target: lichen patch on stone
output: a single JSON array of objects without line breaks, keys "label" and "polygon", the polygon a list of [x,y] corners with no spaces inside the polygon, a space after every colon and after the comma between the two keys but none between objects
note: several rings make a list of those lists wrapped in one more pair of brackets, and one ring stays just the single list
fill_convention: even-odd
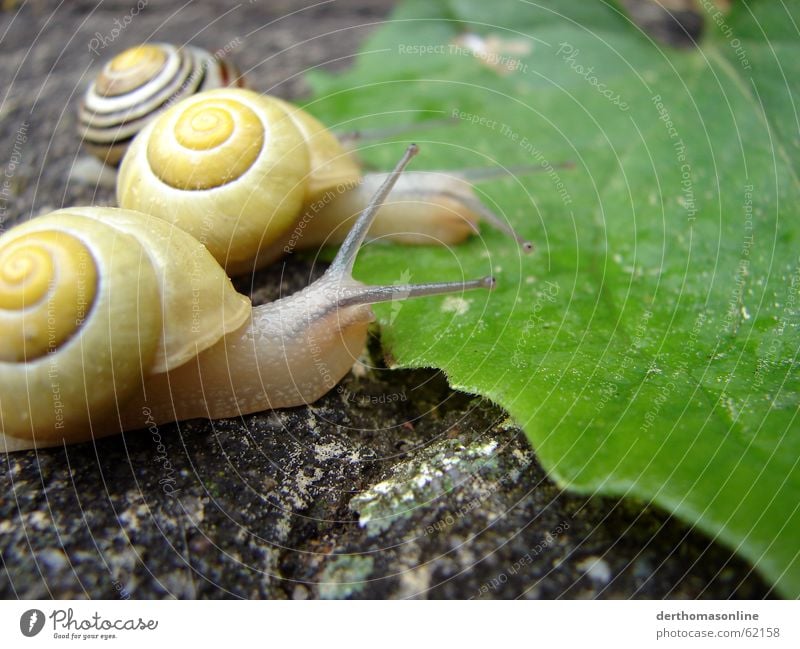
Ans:
[{"label": "lichen patch on stone", "polygon": [[367,556],[347,556],[335,556],[327,564],[321,575],[321,582],[319,586],[319,594],[322,599],[344,599],[362,591],[374,566],[374,558]]}]

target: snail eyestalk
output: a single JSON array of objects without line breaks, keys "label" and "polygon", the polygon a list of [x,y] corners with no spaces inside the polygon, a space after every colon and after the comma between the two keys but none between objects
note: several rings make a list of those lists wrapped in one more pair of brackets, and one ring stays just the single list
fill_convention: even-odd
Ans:
[{"label": "snail eyestalk", "polygon": [[347,235],[328,271],[333,274],[337,273],[341,275],[350,274],[359,250],[380,208],[383,204],[403,171],[414,156],[418,153],[419,149],[416,144],[410,144],[406,150],[403,156],[394,169],[387,177],[361,213],[356,222]]},{"label": "snail eyestalk", "polygon": [[452,117],[444,117],[440,118],[433,118],[411,123],[394,126],[360,129],[338,133],[335,134],[340,143],[348,146],[357,142],[368,142],[382,140],[403,135],[409,132],[414,132],[420,130],[431,129],[446,126],[451,126],[459,122],[457,119]]},{"label": "snail eyestalk", "polygon": [[[420,151],[416,144],[411,144],[393,170],[373,196],[352,227],[326,274],[329,278],[351,280],[352,269],[359,250],[374,219],[411,159]],[[345,286],[334,301],[337,308],[423,296],[457,292],[481,288],[492,288],[496,285],[493,277],[485,277],[477,279],[457,282],[443,282],[401,285],[367,285]]]},{"label": "snail eyestalk", "polygon": [[576,165],[570,161],[551,164],[545,161],[544,164],[529,164],[513,165],[505,167],[501,166],[491,167],[475,167],[449,171],[443,170],[432,173],[448,173],[466,182],[474,183],[503,178],[547,172],[551,169],[555,170],[562,169],[573,169]]},{"label": "snail eyestalk", "polygon": [[337,307],[342,308],[362,304],[372,304],[401,299],[461,292],[474,289],[494,289],[496,285],[496,279],[490,275],[485,277],[471,280],[461,281],[397,285],[367,286],[346,289],[337,301]]}]

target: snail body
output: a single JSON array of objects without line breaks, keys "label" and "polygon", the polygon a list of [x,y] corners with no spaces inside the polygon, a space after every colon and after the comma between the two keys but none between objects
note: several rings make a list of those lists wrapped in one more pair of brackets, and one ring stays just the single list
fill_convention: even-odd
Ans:
[{"label": "snail body", "polygon": [[367,286],[353,279],[351,272],[358,250],[377,211],[416,149],[412,146],[356,222],[330,267],[321,278],[299,293],[253,308],[247,298],[235,292],[226,274],[201,243],[177,227],[157,217],[115,208],[68,208],[28,222],[0,236],[0,366],[0,452],[71,443],[161,423],[199,417],[214,419],[313,402],[333,387],[347,373],[365,345],[368,325],[374,319],[370,304],[381,301],[492,286],[492,280],[398,286]]},{"label": "snail body", "polygon": [[[323,243],[341,243],[355,217],[365,208],[374,192],[387,179],[387,173],[363,174],[352,155],[327,128],[305,111],[282,100],[243,89],[218,89],[195,95],[171,107],[136,137],[123,161],[117,179],[117,200],[121,207],[151,214],[172,222],[202,241],[229,274],[246,273],[273,261],[289,250],[317,247]],[[525,247],[530,246],[477,200],[470,184],[456,172],[417,172],[400,178],[398,191],[377,215],[370,235],[406,243],[445,244],[458,243],[477,230],[478,221],[488,221],[515,236]]]},{"label": "snail body", "polygon": [[107,62],[86,91],[78,113],[79,127],[85,145],[90,152],[110,165],[118,164],[133,137],[150,121],[174,103],[195,93],[215,88],[244,85],[244,81],[234,64],[228,60],[218,58],[202,48],[189,45],[180,48],[166,43],[147,43],[126,50]]}]

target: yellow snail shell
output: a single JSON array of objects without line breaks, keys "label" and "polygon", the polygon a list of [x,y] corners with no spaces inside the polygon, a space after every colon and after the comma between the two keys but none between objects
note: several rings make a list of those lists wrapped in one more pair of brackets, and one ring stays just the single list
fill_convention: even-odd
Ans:
[{"label": "yellow snail shell", "polygon": [[4,439],[12,451],[16,440],[35,440],[40,446],[61,438],[79,441],[92,435],[92,426],[107,425],[147,375],[166,372],[186,362],[249,319],[250,300],[236,292],[227,276],[199,242],[161,220],[119,209],[83,207],[60,210],[13,228],[0,238],[0,448]]},{"label": "yellow snail shell", "polygon": [[358,182],[360,175],[358,166],[325,127],[305,112],[278,99],[242,89],[218,89],[194,95],[173,106],[146,127],[133,142],[120,167],[117,182],[117,199],[120,206],[160,217],[188,232],[205,244],[216,259],[231,274],[249,271],[272,259],[272,247],[294,224],[306,203],[329,188]]},{"label": "yellow snail shell", "polygon": [[202,91],[220,87],[244,85],[239,72],[230,61],[218,58],[205,50],[189,45],[180,48],[166,43],[148,43],[128,49],[111,59],[88,88],[79,110],[79,126],[85,146],[96,156],[109,164],[117,165],[133,137],[152,119],[171,105],[183,98]]}]

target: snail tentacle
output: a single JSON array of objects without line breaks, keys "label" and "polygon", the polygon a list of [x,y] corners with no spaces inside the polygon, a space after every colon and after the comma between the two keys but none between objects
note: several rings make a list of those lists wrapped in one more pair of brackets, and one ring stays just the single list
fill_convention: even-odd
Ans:
[{"label": "snail tentacle", "polygon": [[359,250],[377,216],[379,210],[385,202],[389,194],[395,186],[401,174],[412,158],[418,153],[419,149],[416,144],[411,144],[407,149],[393,171],[388,174],[368,202],[353,226],[348,233],[330,267],[328,273],[349,276],[351,272]]}]

